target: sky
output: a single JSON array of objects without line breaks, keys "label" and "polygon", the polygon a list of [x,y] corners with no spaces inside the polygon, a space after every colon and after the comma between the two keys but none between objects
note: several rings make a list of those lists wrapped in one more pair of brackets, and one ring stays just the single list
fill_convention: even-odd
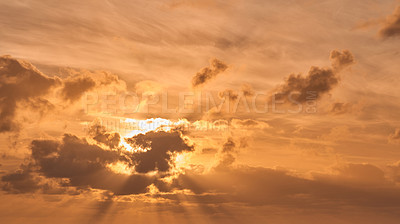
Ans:
[{"label": "sky", "polygon": [[142,1],[112,0],[64,1],[0,0],[0,219],[2,223],[231,223],[321,223],[397,223],[400,218],[400,2],[393,0],[318,1],[314,0],[263,1],[259,0],[176,0]]}]

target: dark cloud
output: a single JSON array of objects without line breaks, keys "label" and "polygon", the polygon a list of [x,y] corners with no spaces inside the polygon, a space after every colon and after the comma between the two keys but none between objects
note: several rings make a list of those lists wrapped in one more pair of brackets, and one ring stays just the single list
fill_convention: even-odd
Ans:
[{"label": "dark cloud", "polygon": [[232,137],[228,137],[227,139],[220,150],[218,154],[219,159],[218,164],[213,168],[216,169],[224,169],[228,168],[232,166],[236,160],[237,152],[236,147],[237,149],[237,145]]},{"label": "dark cloud", "polygon": [[[172,154],[192,150],[192,146],[188,146],[181,134],[177,132],[150,132],[127,139],[129,143],[136,147],[146,148],[147,152],[131,152],[123,150],[114,150],[102,148],[101,146],[89,143],[86,139],[82,139],[66,133],[61,141],[53,140],[33,140],[30,146],[31,154],[27,164],[22,165],[20,170],[6,175],[1,178],[4,184],[3,190],[16,193],[25,193],[40,190],[49,192],[51,186],[47,182],[57,182],[58,188],[65,187],[74,187],[78,189],[99,189],[109,191],[117,195],[146,193],[149,185],[153,184],[161,190],[168,189],[167,185],[160,178],[167,176],[169,171],[175,165]],[[99,131],[94,129],[94,137],[103,144],[115,149],[115,136],[105,132],[101,127]],[[109,167],[118,163],[123,164],[132,171],[130,174],[117,172]],[[157,171],[155,174],[149,175],[149,171]]]},{"label": "dark cloud", "polygon": [[232,138],[228,138],[226,142],[224,144],[222,148],[222,152],[232,152],[236,146],[236,145]]},{"label": "dark cloud", "polygon": [[71,69],[71,71],[68,71],[69,76],[63,80],[63,86],[61,90],[61,94],[64,99],[69,101],[74,102],[80,99],[83,95],[85,93],[96,88],[100,88],[108,86],[112,86],[117,88],[118,90],[123,88],[124,84],[119,78],[118,76],[108,72],[102,71],[76,70]]},{"label": "dark cloud", "polygon": [[90,77],[86,77],[79,76],[75,77],[69,78],[64,81],[64,85],[62,89],[61,88],[61,93],[64,99],[72,102],[77,100],[80,99],[83,94],[87,91],[92,89],[96,86],[96,82]]},{"label": "dark cloud", "polygon": [[294,100],[301,102],[306,102],[312,96],[314,100],[320,98],[322,94],[329,92],[332,88],[338,84],[339,79],[331,69],[327,69],[315,67],[311,67],[311,68],[307,76],[305,77],[299,74],[297,75],[293,74],[289,76],[286,80],[285,84],[280,87],[278,92],[275,96],[278,100],[290,97]]},{"label": "dark cloud", "polygon": [[283,85],[278,88],[275,98],[279,100],[288,98],[296,101],[301,103],[311,99],[315,100],[320,98],[323,94],[327,93],[339,83],[340,78],[338,72],[348,66],[354,63],[354,60],[352,55],[349,51],[345,50],[341,52],[334,50],[331,53],[330,58],[332,62],[332,68],[321,68],[313,66],[310,69],[307,76],[303,76],[300,74],[293,74],[288,77]]},{"label": "dark cloud", "polygon": [[400,34],[400,6],[396,8],[392,15],[388,16],[382,27],[379,32],[380,36],[384,38],[399,36]]},{"label": "dark cloud", "polygon": [[[97,87],[112,86],[118,89],[124,88],[124,83],[119,80],[117,76],[106,72],[101,72],[93,73],[86,71],[73,71],[74,75],[63,79],[56,77],[49,77],[42,73],[35,67],[31,64],[23,60],[15,59],[10,56],[2,56],[0,59],[0,132],[14,131],[18,131],[21,123],[17,122],[18,108],[30,109],[34,111],[38,111],[42,116],[48,112],[55,109],[55,105],[47,99],[51,90],[60,91],[62,99],[71,102],[78,100],[84,93]],[[93,78],[88,75],[92,75],[99,78]],[[54,87],[61,87],[61,89],[57,89]]]},{"label": "dark cloud", "polygon": [[228,67],[225,63],[217,59],[213,59],[210,63],[211,66],[209,67],[205,67],[192,78],[192,86],[195,87],[199,86],[206,83],[207,82],[218,75],[219,74],[225,71]]},{"label": "dark cloud", "polygon": [[105,144],[106,145],[110,148],[112,149],[117,148],[120,142],[120,137],[119,133],[113,132],[115,133],[110,133],[106,131],[105,127],[100,125],[99,123],[95,123],[89,128],[88,133],[91,137],[99,143]]},{"label": "dark cloud", "polygon": [[132,160],[135,166],[135,170],[140,173],[146,173],[152,171],[158,171],[165,172],[171,169],[171,163],[172,153],[176,153],[193,150],[193,146],[189,146],[187,142],[184,140],[179,132],[163,132],[149,132],[145,134],[140,134],[126,139],[127,143],[131,144],[134,147],[139,147],[143,149],[151,149],[144,152],[139,152],[132,155]]},{"label": "dark cloud", "polygon": [[209,147],[207,148],[203,148],[201,152],[205,154],[214,154],[218,152],[218,149],[216,148]]},{"label": "dark cloud", "polygon": [[14,120],[19,103],[27,103],[39,107],[39,103],[49,105],[50,103],[44,99],[42,97],[48,93],[50,89],[60,83],[59,79],[47,77],[39,71],[32,65],[30,63],[7,56],[2,56],[0,59],[0,132],[13,131],[18,130],[19,124]]},{"label": "dark cloud", "polygon": [[2,177],[1,180],[5,183],[2,188],[6,191],[14,193],[25,193],[34,192],[42,187],[39,183],[41,181],[28,170],[26,169],[22,169],[13,173],[7,174]]},{"label": "dark cloud", "polygon": [[231,121],[231,125],[233,128],[242,129],[250,129],[248,130],[255,129],[259,129],[268,128],[269,126],[267,122],[250,119],[246,119],[242,120],[238,119],[234,119]]},{"label": "dark cloud", "polygon": [[339,71],[351,65],[356,61],[354,61],[354,57],[352,54],[349,50],[344,50],[341,52],[337,50],[333,50],[332,52],[331,50],[330,58],[332,66],[332,67],[335,71]]},{"label": "dark cloud", "polygon": [[219,92],[218,95],[221,99],[227,99],[231,101],[236,101],[239,97],[239,93],[238,93],[235,91],[231,89],[226,89],[226,90]]},{"label": "dark cloud", "polygon": [[225,90],[218,93],[218,96],[222,99],[227,99],[231,101],[235,101],[239,99],[238,98],[242,96],[246,97],[253,96],[255,93],[251,85],[247,84],[242,85],[242,86],[240,91],[236,91],[232,89],[225,89]]}]

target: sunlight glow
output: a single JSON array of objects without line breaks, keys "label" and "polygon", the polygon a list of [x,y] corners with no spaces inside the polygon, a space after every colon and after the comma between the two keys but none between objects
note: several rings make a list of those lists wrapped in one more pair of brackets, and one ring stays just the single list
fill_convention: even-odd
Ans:
[{"label": "sunlight glow", "polygon": [[116,173],[124,174],[129,175],[131,175],[133,172],[133,168],[128,166],[128,164],[122,162],[118,162],[116,163],[108,164],[107,167],[112,171]]},{"label": "sunlight glow", "polygon": [[169,132],[174,128],[184,125],[188,125],[191,123],[185,119],[178,120],[177,122],[174,122],[167,119],[159,118],[152,118],[144,120],[139,120],[128,118],[122,121],[127,124],[127,126],[132,128],[132,130],[123,137],[128,138],[135,136],[139,134],[144,134],[151,131],[164,131]]}]

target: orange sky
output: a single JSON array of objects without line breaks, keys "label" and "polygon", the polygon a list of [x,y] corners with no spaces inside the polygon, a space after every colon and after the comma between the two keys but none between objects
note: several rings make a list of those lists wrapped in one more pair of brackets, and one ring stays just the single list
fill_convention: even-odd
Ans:
[{"label": "orange sky", "polygon": [[202,0],[129,1],[123,0],[85,1],[62,1],[0,0],[0,221],[6,223],[317,223],[397,223],[400,217],[400,60],[400,1],[316,1]]}]

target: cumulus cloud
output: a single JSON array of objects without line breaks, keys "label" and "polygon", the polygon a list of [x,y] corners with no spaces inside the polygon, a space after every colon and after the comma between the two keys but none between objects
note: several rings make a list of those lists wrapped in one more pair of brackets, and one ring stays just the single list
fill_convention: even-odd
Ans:
[{"label": "cumulus cloud", "polygon": [[119,80],[118,76],[108,72],[98,71],[76,70],[70,69],[68,78],[63,79],[63,85],[60,91],[62,98],[70,102],[74,102],[78,100],[87,92],[95,89],[99,89],[104,88],[108,86],[111,87],[115,87],[115,91],[125,90],[125,83]]},{"label": "cumulus cloud", "polygon": [[193,147],[188,144],[179,132],[149,132],[145,134],[140,134],[126,139],[127,143],[132,145],[134,147],[139,147],[143,149],[151,149],[144,152],[140,152],[132,155],[131,157],[135,167],[135,170],[140,173],[146,173],[152,171],[157,171],[164,172],[168,171],[171,167],[171,163],[172,153],[178,153],[186,151],[192,151]]},{"label": "cumulus cloud", "polygon": [[400,6],[396,8],[392,15],[388,16],[382,27],[379,31],[379,35],[384,38],[399,36],[400,34]]},{"label": "cumulus cloud", "polygon": [[228,67],[225,63],[217,59],[213,59],[210,63],[210,67],[206,67],[204,68],[195,75],[192,79],[192,85],[193,87],[197,87],[204,84],[215,77],[219,74],[225,71]]},{"label": "cumulus cloud", "polygon": [[119,133],[114,132],[112,133],[106,131],[105,127],[99,124],[99,123],[95,123],[89,128],[88,133],[91,137],[99,143],[105,144],[106,145],[110,148],[113,149],[117,148],[120,142],[121,137],[120,137]]},{"label": "cumulus cloud", "polygon": [[311,97],[314,99],[319,99],[323,94],[327,93],[339,83],[340,78],[338,72],[343,69],[354,63],[354,59],[351,53],[347,50],[340,52],[336,50],[333,50],[330,55],[330,57],[332,64],[332,68],[321,68],[313,66],[310,69],[307,76],[303,76],[300,74],[293,74],[289,76],[286,80],[284,84],[279,87],[275,96],[277,100],[288,98],[296,101],[301,103],[307,101]]},{"label": "cumulus cloud", "polygon": [[[18,131],[21,125],[17,120],[18,108],[30,109],[39,112],[41,116],[50,111],[56,109],[56,106],[65,104],[65,101],[74,102],[80,99],[85,92],[98,88],[109,88],[113,87],[116,91],[125,90],[125,83],[117,78],[118,76],[105,72],[74,71],[70,71],[67,77],[63,79],[56,77],[49,77],[42,73],[38,69],[28,62],[8,56],[2,56],[0,59],[0,132]],[[61,102],[54,103],[58,98]]]},{"label": "cumulus cloud", "polygon": [[13,131],[18,130],[18,124],[15,120],[17,110],[19,103],[30,103],[37,106],[40,104],[34,104],[39,102],[49,105],[48,101],[42,98],[44,96],[50,91],[50,89],[60,83],[60,80],[56,78],[50,78],[43,74],[32,65],[30,63],[7,56],[2,56],[0,59],[0,132]]},{"label": "cumulus cloud", "polygon": [[93,78],[89,77],[83,77],[77,76],[79,77],[75,77],[69,78],[64,81],[64,85],[62,89],[61,88],[61,93],[64,99],[72,102],[77,100],[80,99],[83,94],[87,91],[94,88],[96,85],[96,83]]},{"label": "cumulus cloud", "polygon": [[[166,184],[160,179],[167,176],[170,170],[175,164],[173,158],[174,153],[192,150],[193,147],[188,145],[179,132],[151,132],[135,136],[126,140],[133,146],[145,149],[132,152],[119,149],[109,149],[115,147],[115,135],[111,135],[100,128],[100,130],[92,128],[95,140],[110,147],[105,149],[100,145],[90,143],[85,139],[69,134],[65,134],[61,141],[55,140],[33,140],[30,146],[31,154],[27,164],[22,164],[20,170],[2,176],[3,189],[10,192],[21,193],[34,192],[38,190],[44,190],[51,188],[50,182],[56,182],[58,188],[67,187],[74,187],[78,189],[95,189],[106,190],[118,195],[146,193],[150,185],[154,185],[161,189],[165,189]],[[113,169],[113,165],[121,165],[130,172],[126,173]],[[152,170],[155,174],[149,175]]]}]

